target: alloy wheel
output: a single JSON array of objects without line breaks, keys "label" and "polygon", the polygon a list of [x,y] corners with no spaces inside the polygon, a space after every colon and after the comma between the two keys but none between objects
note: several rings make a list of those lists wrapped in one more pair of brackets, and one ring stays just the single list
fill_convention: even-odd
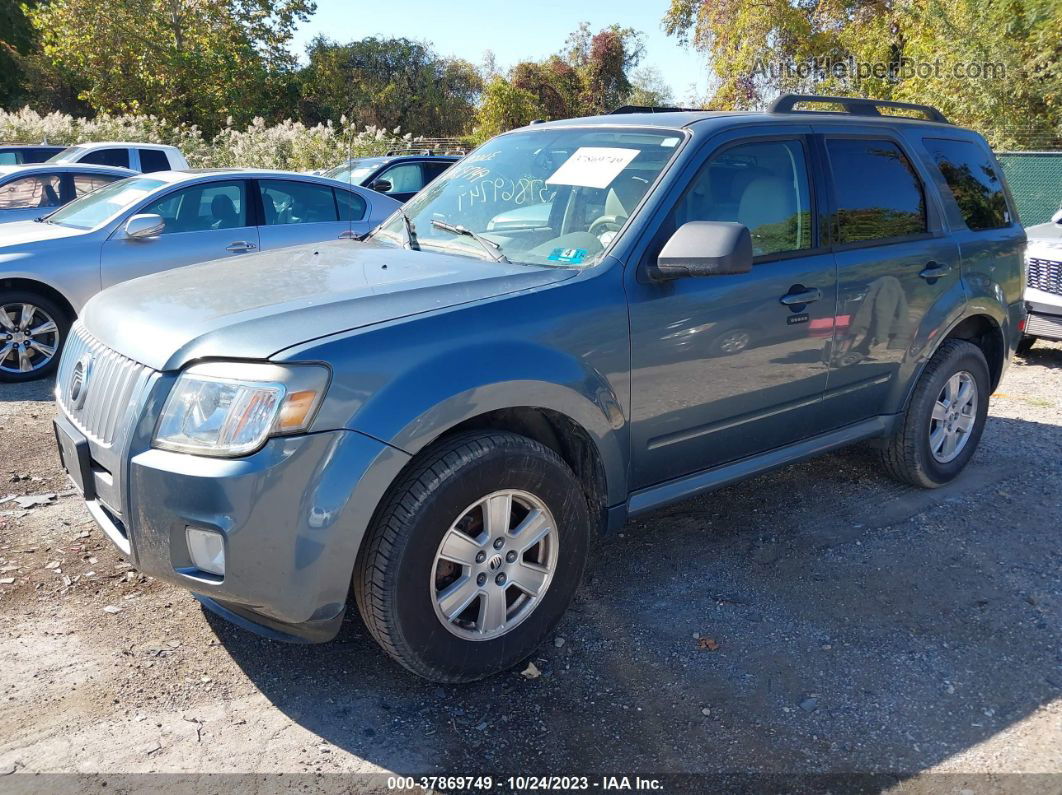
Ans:
[{"label": "alloy wheel", "polygon": [[40,307],[27,301],[0,305],[0,371],[19,374],[31,373],[42,369],[50,364],[60,348],[60,331],[55,319]]}]

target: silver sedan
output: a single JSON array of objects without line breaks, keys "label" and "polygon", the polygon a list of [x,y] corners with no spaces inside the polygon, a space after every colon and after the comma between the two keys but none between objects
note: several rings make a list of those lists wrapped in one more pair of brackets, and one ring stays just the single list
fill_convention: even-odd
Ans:
[{"label": "silver sedan", "polygon": [[51,212],[77,198],[104,186],[137,173],[129,169],[96,165],[56,163],[42,163],[26,165],[0,166],[0,224],[25,220],[31,220]]},{"label": "silver sedan", "polygon": [[371,190],[316,176],[261,170],[215,170],[188,172],[159,172],[121,180],[80,198],[38,220],[0,224],[0,381],[25,381],[52,373],[68,330],[84,303],[99,290],[131,278],[186,265],[241,256],[249,252],[344,238],[354,239],[372,230],[401,205],[397,201]]}]

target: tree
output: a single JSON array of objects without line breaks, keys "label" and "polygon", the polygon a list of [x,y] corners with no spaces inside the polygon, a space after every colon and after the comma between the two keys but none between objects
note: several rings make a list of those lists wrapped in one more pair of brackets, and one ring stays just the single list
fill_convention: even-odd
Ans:
[{"label": "tree", "polygon": [[673,0],[664,22],[667,32],[709,54],[719,84],[711,105],[722,108],[755,108],[782,91],[806,91],[922,102],[935,105],[956,122],[982,130],[996,146],[1021,145],[1022,140],[1059,143],[1062,137],[1062,5],[1056,0],[1009,0],[987,3],[977,0],[832,0],[763,0],[755,4],[734,0]]},{"label": "tree", "polygon": [[484,89],[482,100],[476,114],[477,123],[475,133],[476,139],[483,140],[511,129],[526,125],[537,117],[539,108],[535,95],[529,91],[518,87],[504,77],[496,76]]},{"label": "tree", "polygon": [[33,0],[0,0],[0,108],[14,109],[27,104],[47,111],[58,110],[83,114],[89,109],[77,100],[77,91],[71,84],[71,78],[52,66],[42,55],[37,34],[27,16],[26,8],[33,6]]},{"label": "tree", "polygon": [[631,89],[625,100],[625,104],[644,106],[672,106],[675,102],[671,89],[659,71],[653,67],[644,67],[634,72],[630,79]]},{"label": "tree", "polygon": [[268,112],[283,95],[296,63],[287,48],[297,23],[306,20],[316,7],[312,0],[53,0],[32,10],[29,16],[38,32],[45,54],[56,66],[78,76],[84,86],[80,94],[95,110],[111,113],[145,113],[199,125],[210,134],[222,126],[228,116],[239,124]]},{"label": "tree", "polygon": [[464,60],[440,58],[428,45],[402,38],[394,39],[368,38],[343,45],[318,36],[308,48],[309,64],[298,74],[301,89],[300,112],[304,122],[311,124],[344,116],[359,124],[444,135],[458,134],[466,131],[482,86],[481,78],[473,65]]},{"label": "tree", "polygon": [[490,79],[477,115],[477,134],[495,134],[537,118],[556,119],[599,114],[626,103],[634,87],[629,77],[645,53],[641,34],[633,29],[613,25],[594,34],[586,22],[568,37],[562,51],[541,61],[524,61],[513,66],[506,77],[497,73]]}]

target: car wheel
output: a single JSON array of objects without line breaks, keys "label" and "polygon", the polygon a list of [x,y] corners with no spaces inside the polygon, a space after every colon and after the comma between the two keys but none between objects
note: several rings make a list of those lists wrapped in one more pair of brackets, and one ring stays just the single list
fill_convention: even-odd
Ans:
[{"label": "car wheel", "polygon": [[354,589],[358,608],[370,632],[390,656],[417,675],[439,682],[472,682],[508,668],[528,657],[565,612],[579,582],[587,555],[589,523],[588,503],[572,471],[556,453],[532,439],[506,432],[481,432],[456,436],[426,450],[393,488],[375,516],[355,568]]},{"label": "car wheel", "polygon": [[58,365],[62,347],[65,342],[71,322],[65,311],[48,298],[29,291],[0,291],[0,382],[20,382],[33,380],[51,375]]},{"label": "car wheel", "polygon": [[1036,337],[1028,336],[1023,336],[1017,345],[1015,353],[1022,356],[1026,355],[1031,350],[1037,339]]},{"label": "car wheel", "polygon": [[960,340],[950,340],[942,344],[925,368],[914,390],[909,405],[892,437],[887,440],[881,455],[886,469],[895,479],[925,488],[939,487],[956,478],[974,454],[985,424],[991,387],[988,366],[982,351],[976,345]]}]

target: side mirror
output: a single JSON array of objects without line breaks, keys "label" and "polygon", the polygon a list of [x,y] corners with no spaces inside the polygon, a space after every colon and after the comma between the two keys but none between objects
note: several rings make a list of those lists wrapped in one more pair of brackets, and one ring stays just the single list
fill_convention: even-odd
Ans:
[{"label": "side mirror", "polygon": [[749,230],[743,225],[735,222],[691,221],[678,228],[662,249],[657,260],[657,276],[664,278],[677,278],[691,276],[708,276],[747,273],[752,269],[753,251]]},{"label": "side mirror", "polygon": [[124,227],[126,236],[133,239],[143,239],[152,237],[161,233],[165,227],[165,221],[159,214],[138,214],[129,218]]},{"label": "side mirror", "polygon": [[370,188],[375,191],[383,193],[389,193],[392,189],[392,184],[389,180],[383,179],[378,179],[371,184]]}]

